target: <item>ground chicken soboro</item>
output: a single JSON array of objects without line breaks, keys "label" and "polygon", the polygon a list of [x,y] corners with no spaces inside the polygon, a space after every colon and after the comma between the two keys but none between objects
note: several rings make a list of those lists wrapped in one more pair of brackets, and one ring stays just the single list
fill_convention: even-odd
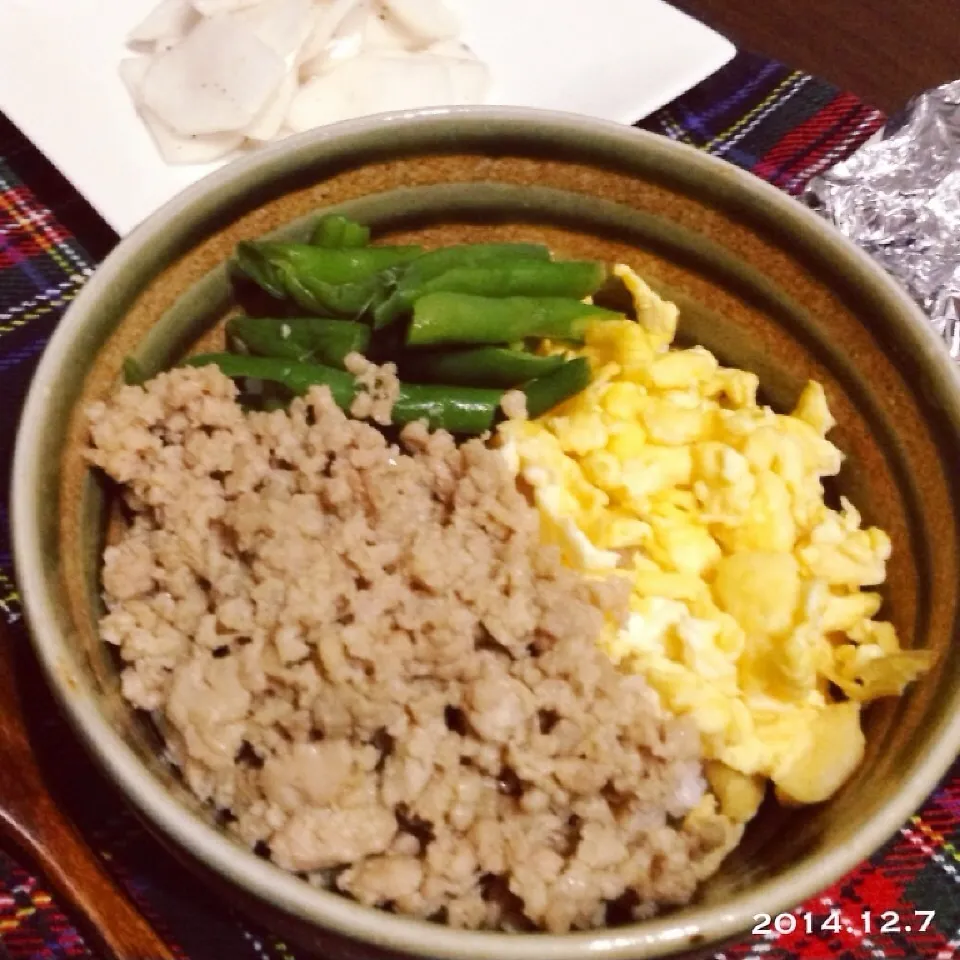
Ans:
[{"label": "ground chicken soboro", "polygon": [[566,929],[601,925],[613,914],[639,917],[687,900],[732,841],[730,824],[711,812],[685,817],[702,792],[696,735],[684,721],[661,719],[642,679],[620,674],[594,644],[604,615],[619,616],[620,591],[567,570],[538,539],[538,519],[494,450],[416,425],[402,431],[402,448],[389,444],[379,429],[341,414],[324,387],[292,403],[289,412],[247,413],[237,404],[234,384],[212,367],[176,370],[91,407],[91,460],[122,485],[133,521],[104,556],[102,636],[121,651],[124,694],[136,707],[164,713],[170,755],[198,796],[230,814],[230,829],[248,845],[267,849],[278,864],[368,903],[465,927]]}]

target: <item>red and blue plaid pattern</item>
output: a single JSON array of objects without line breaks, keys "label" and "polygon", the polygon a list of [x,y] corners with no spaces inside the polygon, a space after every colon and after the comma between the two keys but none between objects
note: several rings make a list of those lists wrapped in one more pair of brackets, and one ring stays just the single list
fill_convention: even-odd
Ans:
[{"label": "red and blue plaid pattern", "polygon": [[[716,960],[949,960],[960,957],[960,771],[958,765],[924,808],[871,861],[794,912],[774,927],[718,954]],[[0,423],[0,462],[11,462],[16,418],[36,362],[66,306],[117,238],[42,156],[0,116],[0,396],[7,414]],[[809,76],[750,54],[741,54],[716,75],[642,123],[643,127],[709,151],[796,195],[815,174],[848,155],[883,124],[883,115],[853,97]],[[28,656],[23,701],[31,705],[38,753],[57,758],[52,789],[153,924],[183,960],[291,960],[297,953],[264,931],[255,930],[199,886],[135,820],[118,795],[91,766],[80,746],[63,748],[74,742]],[[56,960],[91,957],[83,939],[38,877],[26,866],[0,854],[0,941],[12,960]],[[13,580],[7,530],[8,474],[0,476],[0,611],[10,623],[11,641],[25,646]],[[892,932],[892,915],[912,932]]]}]

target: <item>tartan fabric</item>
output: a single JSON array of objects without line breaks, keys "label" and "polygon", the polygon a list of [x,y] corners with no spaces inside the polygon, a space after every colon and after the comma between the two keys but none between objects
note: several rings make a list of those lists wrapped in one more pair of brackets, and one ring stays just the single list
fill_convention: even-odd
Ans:
[{"label": "tartan fabric", "polygon": [[[777,924],[716,955],[716,960],[858,959],[950,960],[960,955],[960,764],[927,803],[873,859]],[[0,423],[0,462],[11,463],[15,420],[37,359],[63,311],[117,238],[61,176],[11,125],[0,117],[0,392],[7,414]],[[809,178],[854,150],[884,122],[880,113],[828,84],[765,59],[743,52],[719,73],[641,124],[646,128],[721,156],[792,193],[799,193]],[[140,825],[80,749],[63,749],[72,739],[31,660],[26,658],[25,691],[40,754],[58,756],[51,788],[146,915],[183,960],[291,960],[297,953],[263,931],[252,929],[196,883]],[[81,935],[39,878],[26,866],[0,853],[0,945],[12,960],[85,960],[91,956]],[[14,587],[7,531],[8,474],[0,476],[0,609],[10,623],[11,642],[26,645]],[[911,933],[890,931],[893,913]]]}]

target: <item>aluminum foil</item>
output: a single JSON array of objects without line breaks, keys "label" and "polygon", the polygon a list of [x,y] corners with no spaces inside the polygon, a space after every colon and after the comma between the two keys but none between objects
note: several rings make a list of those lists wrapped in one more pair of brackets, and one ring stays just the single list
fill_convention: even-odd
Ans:
[{"label": "aluminum foil", "polygon": [[960,79],[921,94],[909,102],[905,110],[846,160],[810,182],[802,198],[875,258],[907,289],[924,310],[946,343],[951,356],[960,363]]}]

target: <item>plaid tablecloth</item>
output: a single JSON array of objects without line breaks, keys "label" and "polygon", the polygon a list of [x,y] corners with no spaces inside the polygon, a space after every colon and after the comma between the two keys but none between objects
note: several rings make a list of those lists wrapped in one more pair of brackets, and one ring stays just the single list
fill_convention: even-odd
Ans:
[{"label": "plaid tablecloth", "polygon": [[[759,933],[718,955],[716,960],[751,960],[896,958],[948,960],[960,955],[960,765],[884,850],[843,880],[797,910],[795,933]],[[0,399],[0,463],[10,463],[18,411],[37,359],[67,305],[116,240],[112,232],[20,133],[0,117]],[[741,53],[721,72],[641,124],[648,129],[701,148],[749,170],[791,193],[798,193],[810,177],[850,153],[883,123],[882,114],[826,83],[756,56]],[[94,770],[64,724],[27,655],[25,702],[32,704],[38,751],[57,755],[55,787],[65,805],[141,908],[184,960],[288,960],[297,954],[264,931],[253,929],[198,886],[138,824],[115,791]],[[0,941],[13,960],[90,957],[90,953],[71,921],[29,866],[0,853]],[[15,593],[7,533],[8,475],[3,471],[0,495],[0,604],[11,623],[12,642],[26,647]],[[911,934],[883,933],[880,928],[893,917],[915,929]],[[836,929],[809,934],[832,915]],[[933,916],[923,934],[916,932],[931,911]],[[871,915],[871,931],[864,931],[863,913]],[[777,927],[788,931],[792,921],[783,918]]]}]

